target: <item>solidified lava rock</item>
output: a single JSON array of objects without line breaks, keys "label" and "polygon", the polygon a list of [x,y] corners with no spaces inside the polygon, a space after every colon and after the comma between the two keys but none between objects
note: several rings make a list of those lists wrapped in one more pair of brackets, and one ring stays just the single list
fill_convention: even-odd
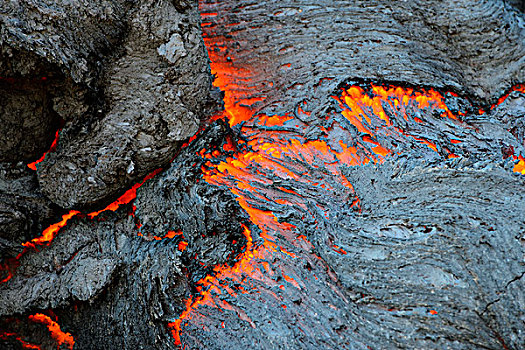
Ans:
[{"label": "solidified lava rock", "polygon": [[184,5],[180,2],[146,0],[134,4],[123,1],[87,3],[77,7],[65,2],[51,6],[44,1],[31,5],[11,1],[0,7],[1,19],[3,24],[1,36],[2,57],[1,76],[9,79],[0,83],[7,96],[2,105],[4,136],[3,161],[9,161],[36,158],[50,145],[60,117],[69,122],[61,133],[58,150],[38,166],[39,181],[43,191],[54,203],[67,208],[89,206],[112,199],[118,193],[157,167],[167,164],[183,142],[195,133],[204,114],[203,108],[211,101],[211,80],[208,61],[200,30],[200,19],[195,2]]},{"label": "solidified lava rock", "polygon": [[63,207],[91,206],[102,201],[107,201],[152,170],[169,162],[182,143],[197,131],[204,107],[210,98],[211,82],[206,51],[200,34],[199,17],[195,3],[180,13],[170,1],[141,1],[126,13],[127,33],[120,44],[121,52],[110,62],[105,65],[101,84],[104,88],[105,116],[99,120],[95,121],[84,130],[65,136],[56,153],[51,154],[39,167],[38,172],[41,187],[51,200]]},{"label": "solidified lava rock", "polygon": [[[0,307],[0,348],[18,349],[28,342],[46,349],[66,348],[44,326],[32,323],[28,316],[45,312],[73,335],[77,349],[177,349],[170,325],[187,311],[192,314],[181,322],[181,347],[196,349],[345,349],[388,348],[520,349],[524,341],[524,176],[511,172],[519,154],[525,156],[524,91],[514,91],[496,107],[490,108],[511,86],[525,81],[524,7],[517,1],[336,1],[288,0],[268,2],[245,0],[202,0],[204,37],[217,75],[216,83],[240,106],[260,114],[232,128],[220,120],[203,129],[195,140],[183,147],[220,105],[218,92],[214,89],[196,1],[176,0],[46,1],[7,1],[0,5],[0,232]],[[410,120],[384,106],[391,124],[369,113],[371,136],[348,123],[336,98],[348,84],[367,90],[371,82],[413,90],[435,88],[458,119],[443,118],[439,110],[411,110]],[[68,221],[49,245],[23,251],[20,244],[38,235],[67,212],[65,208],[80,208],[83,212]],[[135,202],[89,219],[88,210],[99,210],[159,166],[165,169],[138,189]],[[334,152],[357,145],[367,137],[368,164],[345,167]],[[212,280],[218,270],[236,265],[250,241],[243,234],[245,227],[252,232],[253,246],[244,270]],[[56,152],[49,154],[34,174],[22,163],[38,158],[48,147],[60,123],[65,123]],[[190,304],[206,293],[216,293],[203,307],[189,310]],[[374,165],[372,150],[382,144],[385,163]],[[207,172],[224,167],[218,184],[206,181]],[[265,118],[264,114],[282,116],[283,124]],[[207,276],[216,284],[197,283]]]},{"label": "solidified lava rock", "polygon": [[2,147],[0,155],[2,161],[34,160],[39,157],[48,149],[55,132],[58,118],[71,119],[82,116],[90,106],[90,89],[96,89],[98,76],[106,54],[115,47],[124,31],[125,24],[122,20],[128,6],[124,1],[100,2],[85,2],[81,5],[65,1],[34,1],[30,3],[23,1],[4,1],[0,6],[0,89],[2,97],[0,112],[2,119]]},{"label": "solidified lava rock", "polygon": [[[332,204],[330,221],[318,214],[314,218],[320,223],[313,232],[306,224],[303,229],[317,248],[320,255],[334,271],[352,299],[366,318],[382,320],[382,329],[368,329],[369,343],[378,344],[381,338],[391,339],[393,347],[438,348],[451,346],[458,348],[478,347],[499,348],[503,340],[508,348],[518,349],[525,340],[522,330],[521,314],[525,306],[523,291],[525,287],[523,263],[520,258],[524,254],[522,233],[525,226],[523,179],[498,166],[480,167],[472,162],[465,161],[452,167],[429,167],[422,163],[416,164],[402,158],[398,162],[372,166],[348,168],[345,174],[354,187],[361,204],[360,212],[351,209],[349,205]],[[330,241],[345,250],[345,254],[338,253],[324,242]],[[429,310],[434,310],[437,317],[427,317]],[[408,339],[402,334],[412,334]]]},{"label": "solidified lava rock", "polygon": [[48,225],[52,223],[49,218],[52,218],[62,214],[62,210],[58,208],[43,195],[39,188],[37,180],[28,168],[23,164],[16,166],[10,164],[2,163],[0,166],[0,259],[12,258],[19,254],[23,248],[21,244],[30,240],[41,233]]},{"label": "solidified lava rock", "polygon": [[[12,279],[0,285],[0,315],[5,317],[0,324],[2,330],[15,331],[27,340],[37,339],[41,333],[30,334],[31,327],[13,326],[5,316],[15,314],[26,316],[40,310],[53,309],[60,319],[60,324],[75,335],[76,347],[81,349],[102,348],[170,348],[174,343],[166,329],[166,323],[175,319],[184,311],[184,302],[190,295],[196,281],[203,277],[216,265],[233,261],[246,244],[242,231],[242,224],[250,225],[247,216],[227,189],[209,185],[202,178],[204,160],[196,151],[206,147],[219,149],[234,136],[229,126],[219,120],[203,131],[193,143],[179,154],[180,161],[141,187],[134,217],[128,214],[129,207],[100,215],[93,220],[86,218],[72,219],[48,247],[38,254],[28,253],[23,256]],[[180,236],[160,239],[170,230],[183,230]],[[181,250],[177,244],[182,241],[188,242],[187,249]],[[159,220],[167,220],[165,225],[153,225]]]}]

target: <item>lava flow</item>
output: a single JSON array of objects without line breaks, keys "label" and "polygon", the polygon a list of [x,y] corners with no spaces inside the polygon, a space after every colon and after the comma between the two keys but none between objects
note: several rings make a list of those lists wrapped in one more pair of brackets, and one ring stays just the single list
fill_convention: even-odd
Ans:
[{"label": "lava flow", "polygon": [[[289,259],[312,259],[311,244],[304,236],[294,232],[295,226],[280,219],[285,212],[304,217],[313,210],[321,211],[326,218],[330,218],[330,210],[322,205],[326,198],[344,203],[351,203],[354,210],[359,210],[359,200],[355,195],[352,185],[344,175],[343,168],[374,162],[379,163],[389,156],[417,149],[422,153],[445,161],[465,155],[460,137],[429,137],[427,125],[440,124],[454,136],[474,129],[461,119],[464,115],[477,112],[473,106],[453,112],[447,105],[446,98],[459,99],[457,94],[450,92],[443,94],[435,90],[368,83],[348,86],[334,97],[340,112],[325,116],[328,127],[320,126],[319,139],[311,140],[304,134],[309,126],[299,117],[309,115],[307,103],[303,103],[295,111],[282,116],[269,116],[257,113],[249,106],[265,99],[254,92],[252,98],[245,92],[251,78],[256,72],[234,69],[231,58],[226,59],[223,37],[206,36],[206,29],[204,38],[210,56],[212,73],[217,77],[213,84],[224,92],[225,115],[231,125],[241,125],[241,133],[249,147],[248,151],[238,153],[224,161],[205,170],[204,177],[208,183],[229,188],[260,233],[245,231],[246,238],[250,243],[234,267],[225,265],[216,267],[214,273],[197,282],[198,295],[186,300],[186,309],[179,318],[169,324],[176,344],[182,345],[180,332],[185,325],[198,321],[207,311],[199,311],[210,307],[234,312],[243,320],[256,327],[245,310],[231,302],[231,298],[242,294],[261,293],[255,285],[270,292],[274,287],[286,289],[269,276],[279,275],[294,288],[301,290],[304,283],[289,271],[294,271]],[[337,254],[347,254],[344,249],[333,242],[327,242]],[[520,165],[516,165],[515,171],[521,170]],[[281,309],[288,310],[287,306],[283,304]],[[224,320],[219,327],[225,328]],[[211,24],[205,21],[204,28]],[[497,103],[503,102],[507,95]]]},{"label": "lava flow", "polygon": [[46,326],[51,334],[52,338],[55,339],[58,344],[58,347],[63,344],[66,344],[69,349],[73,349],[74,344],[74,340],[70,333],[63,332],[57,322],[53,321],[49,316],[39,313],[29,316],[29,319],[34,322],[42,324]]},{"label": "lava flow", "polygon": [[[328,270],[320,258],[312,252],[313,245],[287,218],[298,220],[314,216],[314,211],[329,219],[332,214],[325,202],[349,203],[352,210],[360,211],[360,204],[352,185],[345,175],[345,168],[381,162],[388,158],[410,151],[443,162],[451,162],[456,158],[469,156],[464,146],[473,129],[463,117],[474,112],[474,107],[453,111],[447,106],[447,98],[460,98],[452,92],[442,93],[436,90],[371,83],[349,84],[334,97],[332,109],[338,111],[318,117],[326,122],[317,125],[317,137],[313,140],[307,133],[311,126],[304,122],[311,113],[307,102],[300,103],[295,110],[281,116],[270,116],[258,113],[254,106],[263,101],[265,96],[247,93],[248,82],[257,72],[235,69],[225,56],[225,46],[218,38],[205,36],[204,40],[208,48],[212,73],[217,76],[213,84],[224,92],[224,116],[231,126],[238,126],[242,138],[248,145],[247,150],[238,152],[221,162],[208,162],[203,171],[203,179],[211,185],[227,188],[235,195],[239,204],[248,214],[253,226],[243,226],[243,234],[247,242],[244,252],[238,256],[234,265],[225,264],[213,267],[213,272],[196,282],[196,293],[185,302],[186,308],[179,317],[168,324],[177,345],[182,345],[181,333],[185,325],[198,321],[202,308],[216,308],[233,312],[252,327],[256,325],[242,306],[235,305],[235,297],[242,295],[253,295],[264,292],[272,297],[268,302],[279,306],[282,313],[290,312],[291,307],[284,303],[288,300],[280,294],[291,288],[294,294],[308,293],[299,271],[304,266],[318,265]],[[82,215],[79,211],[70,211],[57,223],[44,230],[42,236],[23,244],[26,248],[49,243],[73,216]],[[91,220],[106,210],[113,211],[134,199],[138,188],[162,169],[157,169],[105,208],[85,215]],[[56,341],[72,348],[74,341],[69,333],[63,333],[55,322],[43,314],[36,314],[29,319],[46,325]],[[513,170],[525,174],[525,160],[522,154],[512,156],[517,162]],[[346,254],[345,248],[332,239],[327,244],[335,254]],[[440,125],[447,133],[436,135],[429,131],[431,125]],[[153,237],[153,239],[172,238],[183,233],[170,231],[163,237]],[[308,268],[308,278],[317,279],[314,269]],[[511,91],[525,92],[522,84]],[[185,250],[187,243],[182,241],[178,250]],[[510,93],[497,100],[501,105]],[[226,328],[224,321],[218,327]],[[236,148],[229,146],[229,152]],[[330,279],[337,280],[328,273]]]},{"label": "lava flow", "polygon": [[[60,326],[57,322],[56,315],[54,320],[49,316],[41,313],[37,313],[33,315],[29,315],[28,320],[46,326],[51,336],[56,343],[58,350],[63,345],[72,350],[74,346],[75,342],[73,337],[70,333],[66,333],[62,331]],[[41,350],[42,347],[23,339],[23,336],[13,331],[8,331],[6,332],[0,333],[0,339],[5,340],[9,338],[13,338],[20,343],[21,348],[26,349],[34,349]],[[14,319],[14,324],[20,323],[20,319]],[[55,315],[51,312],[52,315]]]},{"label": "lava flow", "polygon": [[27,349],[42,350],[41,347],[35,344],[30,343],[22,339],[17,333],[13,332],[2,332],[4,333],[0,333],[0,339],[5,340],[12,338],[16,339],[19,342],[22,349]]}]

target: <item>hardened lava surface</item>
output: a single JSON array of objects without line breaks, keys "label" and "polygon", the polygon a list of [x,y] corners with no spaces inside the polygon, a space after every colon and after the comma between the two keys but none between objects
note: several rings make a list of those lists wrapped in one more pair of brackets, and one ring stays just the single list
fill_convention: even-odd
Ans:
[{"label": "hardened lava surface", "polygon": [[[514,2],[495,1],[423,2],[402,1],[309,2],[200,1],[201,31],[195,2],[144,1],[137,4],[112,2],[103,6],[125,6],[126,12],[110,12],[127,23],[99,81],[108,82],[102,114],[93,122],[63,120],[56,148],[36,165],[37,173],[21,164],[3,163],[0,174],[1,223],[7,230],[3,237],[0,294],[0,342],[6,349],[128,349],[394,349],[399,348],[520,349],[524,343],[525,204],[525,111],[523,14]],[[177,99],[195,115],[181,126],[165,122],[172,114],[188,116]],[[91,171],[100,171],[103,182],[84,187]],[[155,155],[141,163],[140,151],[150,147]],[[112,161],[114,155],[129,154],[134,163]],[[61,62],[49,60],[64,75],[70,74]],[[131,119],[121,119],[123,110],[138,111]],[[208,50],[210,77],[201,39]],[[181,137],[167,138],[167,129]],[[166,92],[175,99],[161,102]],[[98,140],[95,154],[90,140]]]}]

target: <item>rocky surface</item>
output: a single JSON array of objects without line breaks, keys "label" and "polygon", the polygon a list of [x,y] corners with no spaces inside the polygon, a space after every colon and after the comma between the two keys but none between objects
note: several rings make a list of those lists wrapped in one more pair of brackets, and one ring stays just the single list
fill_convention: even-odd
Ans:
[{"label": "rocky surface", "polygon": [[[525,269],[520,258],[524,252],[522,232],[524,225],[524,209],[523,180],[498,167],[481,169],[465,166],[454,168],[432,168],[421,166],[409,169],[402,163],[350,169],[346,174],[361,202],[361,212],[357,215],[344,206],[333,210],[333,218],[329,221],[316,217],[322,223],[314,233],[305,227],[321,256],[334,270],[342,284],[353,296],[353,300],[369,318],[380,318],[385,325],[383,332],[370,329],[370,343],[378,344],[381,337],[392,339],[392,347],[440,348],[445,347],[466,348],[476,347],[498,348],[504,345],[517,350],[525,340],[520,312],[524,307]],[[324,243],[333,234],[335,244],[347,251],[346,255],[338,254]],[[426,316],[434,308],[439,316],[434,319]]]},{"label": "rocky surface", "polygon": [[3,260],[9,258],[13,258],[21,252],[23,248],[21,244],[32,239],[37,236],[47,227],[53,223],[53,218],[63,213],[63,210],[57,207],[42,194],[37,181],[33,173],[24,164],[14,165],[3,163],[0,170],[0,258]]},{"label": "rocky surface", "polygon": [[[329,104],[330,95],[347,78],[361,78],[444,88],[463,94],[482,104],[493,102],[514,84],[524,82],[525,49],[523,15],[504,1],[487,1],[464,0],[459,2],[413,1],[340,1],[323,2],[306,0],[296,1],[278,1],[270,3],[240,0],[236,1],[203,1],[204,29],[213,59],[226,67],[232,82],[240,75],[243,79],[236,81],[236,94],[255,108],[269,114],[283,114],[293,110],[303,99],[308,101],[315,116],[322,115],[321,110]],[[261,97],[263,101],[249,101]]]},{"label": "rocky surface", "polygon": [[[0,347],[13,350],[36,343],[43,349],[70,348],[45,326],[31,321],[30,315],[44,312],[74,337],[75,349],[248,349],[344,349],[389,348],[520,349],[525,342],[523,317],[525,281],[524,208],[523,176],[512,170],[519,155],[525,156],[525,94],[517,90],[505,95],[513,85],[524,82],[525,29],[522,5],[515,1],[330,1],[200,1],[164,0],[72,2],[39,0],[31,2],[10,1],[0,5],[0,109],[1,118],[0,217]],[[368,135],[343,115],[342,89],[355,86],[372,95],[370,82],[417,92],[434,88],[456,119],[442,116],[443,108],[399,100],[395,107],[383,103],[389,123],[368,105]],[[38,236],[71,208],[79,209],[49,244],[25,249],[20,245]],[[92,216],[158,167],[164,170],[138,188],[135,201]],[[212,116],[221,106],[221,94],[211,87],[212,73],[224,94],[225,116],[245,115],[229,124]],[[62,125],[57,149],[32,171],[23,164],[41,157]]]},{"label": "rocky surface", "polygon": [[75,134],[65,136],[56,153],[49,156],[38,168],[39,181],[43,190],[51,200],[63,207],[74,207],[91,206],[110,199],[153,170],[168,163],[174,156],[183,142],[196,133],[211,91],[211,79],[205,50],[200,33],[199,16],[195,5],[188,7],[180,13],[172,2],[142,1],[126,14],[127,32],[119,46],[123,52],[105,67],[102,85],[104,89],[105,111],[104,117]]},{"label": "rocky surface", "polygon": [[[17,2],[2,4],[2,50],[3,54],[1,74],[8,98],[4,103],[2,113],[8,123],[4,123],[6,143],[4,161],[37,158],[50,144],[60,118],[69,121],[60,136],[58,150],[37,167],[41,188],[52,201],[62,207],[85,207],[109,201],[131,184],[159,166],[165,165],[175,154],[183,141],[194,135],[205,112],[204,108],[211,99],[211,80],[206,52],[202,40],[196,3],[144,1],[134,4],[125,1],[103,2],[87,2],[73,6],[68,2],[53,4],[42,1],[31,5]],[[34,79],[46,80],[31,85]]]}]

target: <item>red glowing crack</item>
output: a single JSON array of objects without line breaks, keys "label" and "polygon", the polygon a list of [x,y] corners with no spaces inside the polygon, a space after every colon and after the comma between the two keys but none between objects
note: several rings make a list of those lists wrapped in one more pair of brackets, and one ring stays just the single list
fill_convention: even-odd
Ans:
[{"label": "red glowing crack", "polygon": [[31,169],[36,171],[37,169],[36,167],[38,163],[42,162],[45,158],[48,153],[53,152],[55,151],[58,143],[59,135],[59,131],[61,130],[57,130],[55,136],[55,137],[48,151],[47,151],[37,160],[31,163],[27,164],[27,166]]},{"label": "red glowing crack", "polygon": [[143,181],[134,185],[122,195],[118,199],[107,206],[104,209],[86,214],[88,218],[92,219],[97,216],[101,213],[107,211],[115,211],[122,205],[129,203],[136,198],[138,188],[142,186],[144,183],[152,178],[162,171],[162,168],[158,168],[146,176]]},{"label": "red glowing crack", "polygon": [[51,334],[52,338],[55,339],[58,344],[57,348],[64,344],[66,345],[68,349],[72,350],[75,343],[73,337],[70,333],[66,333],[62,331],[59,324],[51,319],[49,316],[39,313],[29,316],[29,320],[38,323],[45,325],[48,329]]}]

